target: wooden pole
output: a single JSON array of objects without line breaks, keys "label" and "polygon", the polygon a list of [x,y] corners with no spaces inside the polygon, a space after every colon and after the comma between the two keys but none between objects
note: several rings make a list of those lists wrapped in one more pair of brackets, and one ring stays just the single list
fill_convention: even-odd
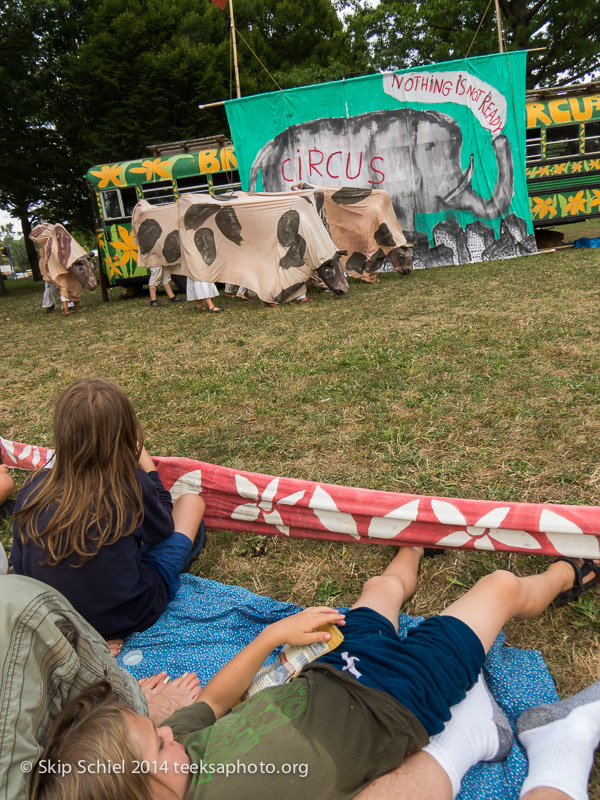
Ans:
[{"label": "wooden pole", "polygon": [[498,34],[499,48],[500,53],[504,52],[503,48],[502,35],[501,21],[499,4],[499,0],[495,0],[496,17]]},{"label": "wooden pole", "polygon": [[237,98],[241,98],[241,94],[239,76],[237,57],[237,50],[234,19],[233,8],[233,0],[229,0],[230,21],[231,37],[232,35],[233,54],[234,70],[236,85]]}]

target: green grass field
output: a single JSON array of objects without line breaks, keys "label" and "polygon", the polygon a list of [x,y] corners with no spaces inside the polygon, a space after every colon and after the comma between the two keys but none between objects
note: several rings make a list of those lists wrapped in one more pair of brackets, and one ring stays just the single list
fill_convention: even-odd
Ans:
[{"label": "green grass field", "polygon": [[[98,375],[116,380],[131,397],[145,429],[147,449],[155,455],[182,455],[247,470],[368,488],[447,496],[600,505],[600,387],[599,250],[569,249],[527,258],[414,272],[411,276],[385,275],[374,285],[353,282],[347,298],[313,293],[315,303],[271,309],[261,304],[222,299],[223,315],[200,314],[186,301],[151,310],[146,297],[123,300],[119,289],[110,290],[111,303],[102,305],[99,292],[82,294],[82,315],[45,314],[41,308],[42,286],[29,280],[7,281],[10,297],[0,297],[3,344],[0,434],[14,440],[45,445],[51,444],[51,407],[57,393],[79,376]],[[301,541],[211,532],[205,553],[194,563],[199,574],[300,603],[350,603],[362,580],[382,568],[392,554],[387,547]],[[600,647],[600,591],[569,607],[550,611],[537,621],[507,625],[507,643],[541,650],[562,695],[575,692],[597,678]],[[526,574],[548,563],[540,557],[450,551],[423,565],[421,584],[406,611],[427,614],[448,603],[480,576],[498,566]],[[598,222],[578,232],[565,227],[567,238],[598,235]],[[10,524],[0,527],[4,543],[10,543]]]}]

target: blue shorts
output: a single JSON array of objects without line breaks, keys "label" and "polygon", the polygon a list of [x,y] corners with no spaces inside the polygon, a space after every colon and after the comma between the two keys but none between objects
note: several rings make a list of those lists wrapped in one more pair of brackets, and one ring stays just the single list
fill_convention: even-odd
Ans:
[{"label": "blue shorts", "polygon": [[408,630],[406,638],[400,639],[391,622],[377,612],[367,607],[359,607],[346,613],[346,623],[342,630],[344,641],[334,650],[312,663],[326,662],[341,670],[349,671],[360,683],[383,691],[393,696],[419,719],[430,736],[442,731],[451,714],[450,707],[464,699],[466,693],[476,682],[485,658],[485,651],[478,637],[463,621],[450,616],[435,616]]},{"label": "blue shorts", "polygon": [[142,564],[160,576],[166,585],[169,601],[173,600],[179,588],[180,582],[180,574],[185,568],[188,563],[193,546],[193,542],[186,536],[175,530],[168,538],[157,543],[143,545],[140,557]]}]

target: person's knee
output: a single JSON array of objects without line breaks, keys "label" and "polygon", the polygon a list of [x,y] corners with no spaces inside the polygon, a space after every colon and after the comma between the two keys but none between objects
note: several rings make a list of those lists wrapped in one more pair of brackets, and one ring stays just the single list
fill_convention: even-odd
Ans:
[{"label": "person's knee", "polygon": [[176,500],[174,504],[174,509],[178,508],[181,510],[185,509],[185,514],[198,517],[198,521],[203,517],[206,506],[203,498],[199,494],[191,493],[185,493]]},{"label": "person's knee", "polygon": [[374,576],[368,579],[363,586],[363,591],[376,592],[383,594],[388,595],[395,591],[404,592],[404,585],[401,579],[395,575],[387,574]]},{"label": "person's knee", "polygon": [[494,598],[496,602],[511,603],[518,603],[520,595],[521,583],[521,579],[510,571],[504,570],[498,570],[485,576],[479,581],[479,585],[485,588]]}]

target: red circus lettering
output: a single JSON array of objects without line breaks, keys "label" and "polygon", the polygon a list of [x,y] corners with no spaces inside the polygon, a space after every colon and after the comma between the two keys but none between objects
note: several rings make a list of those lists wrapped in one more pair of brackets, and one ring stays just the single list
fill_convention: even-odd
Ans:
[{"label": "red circus lettering", "polygon": [[381,160],[383,163],[383,157],[375,156],[370,160],[369,165],[370,169],[375,173],[381,175],[381,179],[376,181],[368,179],[370,180],[368,182],[374,185],[378,185],[382,183],[385,179],[385,173],[375,167],[372,163],[376,160]]},{"label": "red circus lettering", "polygon": [[[281,162],[280,173],[283,180],[287,183],[293,183],[302,179],[303,171],[307,180],[313,179],[317,184],[322,181],[314,180],[316,176],[327,179],[339,180],[345,171],[345,179],[349,181],[362,180],[372,185],[377,186],[383,183],[386,177],[384,169],[384,157],[375,155],[367,162],[368,155],[362,152],[336,150],[328,155],[321,150],[314,148],[307,151],[297,150],[297,159],[286,158]],[[336,166],[335,158],[345,159],[345,165]],[[363,176],[363,167],[368,164],[367,174]],[[353,160],[358,157],[358,164],[353,167]],[[297,164],[297,172],[292,168]]]},{"label": "red circus lettering", "polygon": [[339,173],[338,175],[333,174],[330,170],[330,162],[333,157],[337,155],[342,155],[342,151],[336,151],[330,155],[327,160],[326,165],[326,170],[329,177],[336,179],[340,177]]},{"label": "red circus lettering", "polygon": [[[314,149],[309,150],[308,158],[309,180],[311,179],[313,169],[321,178],[324,175],[316,168],[323,162],[324,156],[321,150]],[[318,153],[320,156],[320,160],[314,164],[311,157],[311,153]]]},{"label": "red circus lettering", "polygon": [[362,151],[359,157],[359,164],[358,171],[353,177],[349,173],[351,153],[348,153],[346,161],[346,176],[349,180],[353,180],[359,177],[362,169]]}]

